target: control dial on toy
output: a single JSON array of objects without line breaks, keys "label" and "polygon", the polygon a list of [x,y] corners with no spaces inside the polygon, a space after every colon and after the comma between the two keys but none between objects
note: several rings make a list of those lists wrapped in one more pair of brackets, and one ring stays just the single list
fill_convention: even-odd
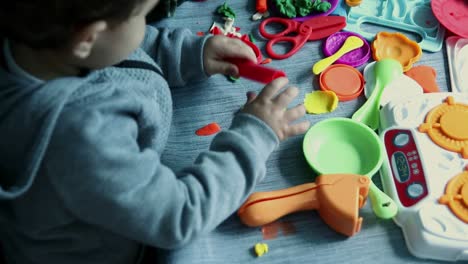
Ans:
[{"label": "control dial on toy", "polygon": [[468,159],[468,105],[465,104],[455,103],[453,96],[448,96],[445,101],[445,102],[432,109],[427,115],[424,123],[419,126],[419,131],[428,134],[428,135],[434,143],[447,150],[460,153],[464,159]]}]

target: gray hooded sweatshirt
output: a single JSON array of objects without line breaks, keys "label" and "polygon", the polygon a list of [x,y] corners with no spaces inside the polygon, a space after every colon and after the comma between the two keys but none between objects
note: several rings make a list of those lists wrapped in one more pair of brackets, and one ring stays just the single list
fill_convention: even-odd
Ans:
[{"label": "gray hooded sweatshirt", "polygon": [[29,264],[36,263],[59,264],[103,264],[138,263],[144,245],[170,249],[182,246],[201,234],[211,231],[236,210],[252,191],[256,183],[264,177],[266,159],[279,143],[276,135],[264,122],[248,114],[235,115],[231,127],[216,134],[208,151],[202,152],[193,164],[177,173],[159,161],[168,136],[172,115],[172,101],[169,87],[183,85],[190,81],[197,81],[207,78],[203,68],[202,53],[206,38],[198,37],[186,30],[159,30],[148,26],[144,43],[121,65],[91,72],[81,77],[60,78],[45,82],[20,73],[6,51],[0,70],[0,236],[8,263]]}]

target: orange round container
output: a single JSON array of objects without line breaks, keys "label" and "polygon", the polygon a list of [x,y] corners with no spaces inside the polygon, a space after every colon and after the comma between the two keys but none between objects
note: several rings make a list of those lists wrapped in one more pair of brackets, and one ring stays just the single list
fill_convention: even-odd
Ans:
[{"label": "orange round container", "polygon": [[330,66],[325,70],[321,73],[319,80],[320,88],[325,91],[332,91],[336,94],[340,101],[348,101],[356,98],[362,93],[364,86],[364,79],[362,74],[356,69],[348,65],[342,64],[336,64]]}]

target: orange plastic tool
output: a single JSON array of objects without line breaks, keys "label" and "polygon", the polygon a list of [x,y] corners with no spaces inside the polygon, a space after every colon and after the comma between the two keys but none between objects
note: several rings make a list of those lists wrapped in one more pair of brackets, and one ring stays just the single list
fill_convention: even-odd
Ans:
[{"label": "orange plastic tool", "polygon": [[347,0],[345,1],[348,6],[351,7],[355,7],[360,5],[362,1],[363,0]]},{"label": "orange plastic tool", "polygon": [[424,93],[440,92],[440,90],[436,82],[436,78],[437,74],[435,70],[435,69],[430,66],[423,65],[419,65],[419,66],[412,67],[412,68],[408,70],[405,74],[417,82],[423,89]]},{"label": "orange plastic tool", "polygon": [[273,191],[253,193],[241,207],[238,211],[238,215],[243,223],[252,227],[264,225],[272,222],[283,216],[295,212],[309,210],[317,210],[321,218],[333,229],[337,232],[347,236],[352,236],[360,231],[362,223],[362,217],[359,217],[359,210],[365,203],[369,191],[370,179],[366,176],[351,174],[330,174],[318,176],[314,183],[308,183],[285,189]]},{"label": "orange plastic tool", "polygon": [[389,33],[391,32],[378,32],[372,44],[372,53],[374,60],[378,61],[387,58],[395,59],[401,63],[403,68],[404,72],[408,71],[414,63],[418,61],[422,54],[421,48],[418,43],[409,39],[408,37],[401,33],[397,32]]}]

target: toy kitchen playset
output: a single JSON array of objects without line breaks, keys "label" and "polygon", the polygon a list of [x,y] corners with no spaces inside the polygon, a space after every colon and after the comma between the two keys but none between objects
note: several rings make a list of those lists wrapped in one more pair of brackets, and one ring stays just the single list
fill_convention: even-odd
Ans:
[{"label": "toy kitchen playset", "polygon": [[397,204],[399,211],[394,221],[402,228],[406,243],[411,253],[418,257],[451,261],[468,260],[468,93],[429,93],[405,99],[392,101],[385,105],[381,111],[381,118],[380,137],[385,146],[387,159],[381,169],[381,176],[384,189],[387,194],[394,199]]},{"label": "toy kitchen playset", "polygon": [[[458,23],[449,23],[453,20],[460,22],[460,16],[455,16],[465,7],[461,1],[426,0],[422,1],[366,1],[348,15],[348,29],[357,31],[357,25],[364,22],[404,29],[421,34],[421,49],[429,51],[440,50],[444,38],[441,29],[427,21],[437,21],[431,13],[431,4],[435,16],[448,28],[454,32],[461,32],[464,37],[454,36],[446,38],[446,45],[450,74],[451,92],[410,95],[390,101],[381,108],[379,134],[385,150],[385,157],[380,173],[384,190],[395,202],[398,208],[398,214],[393,218],[397,225],[402,229],[407,247],[412,254],[423,259],[433,259],[449,261],[468,261],[468,38],[468,31]],[[413,24],[422,26],[415,30]],[[367,32],[358,32],[365,36]],[[395,4],[395,8],[388,7]]]}]

